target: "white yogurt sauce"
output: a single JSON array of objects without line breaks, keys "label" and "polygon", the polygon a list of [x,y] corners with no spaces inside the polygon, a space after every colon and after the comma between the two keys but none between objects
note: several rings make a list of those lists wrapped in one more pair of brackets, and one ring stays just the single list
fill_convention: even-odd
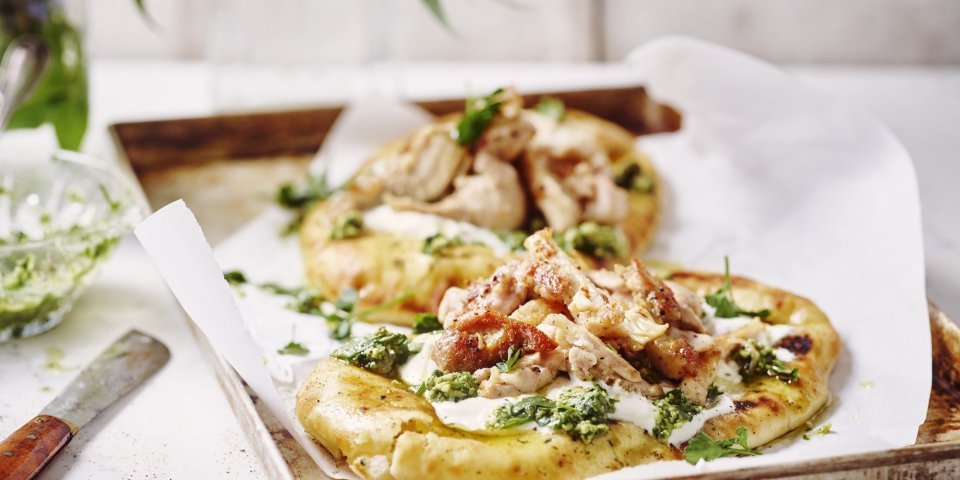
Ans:
[{"label": "white yogurt sauce", "polygon": [[504,255],[510,252],[510,248],[493,231],[468,223],[454,220],[431,214],[405,211],[397,211],[387,205],[380,205],[365,212],[363,221],[364,229],[380,233],[390,233],[401,236],[423,239],[439,233],[449,237],[458,237],[468,243],[479,243],[490,247],[498,255]]},{"label": "white yogurt sauce", "polygon": [[702,429],[706,421],[712,418],[722,415],[734,412],[736,408],[731,396],[723,395],[713,407],[704,410],[695,416],[688,422],[681,425],[672,432],[667,441],[672,445],[677,446],[690,439]]},{"label": "white yogurt sauce", "polygon": [[399,376],[405,383],[413,385],[418,384],[428,375],[438,368],[436,364],[431,357],[434,344],[440,336],[440,332],[433,332],[416,336],[413,343],[422,343],[423,347],[418,353],[409,358],[405,364],[400,367]]},{"label": "white yogurt sauce", "polygon": [[[491,399],[483,397],[474,397],[455,402],[449,401],[431,402],[439,419],[446,425],[453,426],[469,431],[488,430],[486,424],[496,409],[509,402],[513,402],[528,395],[521,396]],[[537,426],[533,421],[515,428],[522,429],[532,429]]]}]

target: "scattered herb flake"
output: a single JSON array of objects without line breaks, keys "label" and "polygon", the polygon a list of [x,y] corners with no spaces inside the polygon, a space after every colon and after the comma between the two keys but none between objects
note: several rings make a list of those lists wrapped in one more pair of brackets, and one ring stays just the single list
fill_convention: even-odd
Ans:
[{"label": "scattered herb flake", "polygon": [[822,425],[811,433],[806,433],[802,436],[804,440],[811,440],[815,436],[824,436],[835,433],[832,429],[832,423],[829,422]]},{"label": "scattered herb flake", "polygon": [[463,240],[458,236],[449,237],[441,233],[437,233],[424,239],[423,245],[421,250],[423,254],[436,255],[440,254],[445,250],[449,248],[461,246],[465,244]]},{"label": "scattered herb flake", "polygon": [[359,211],[351,210],[336,218],[329,237],[334,240],[339,240],[358,237],[361,234],[363,226],[363,216]]},{"label": "scattered herb flake", "polygon": [[293,355],[302,356],[307,355],[310,351],[307,347],[297,342],[291,340],[287,345],[277,351],[280,355]]},{"label": "scattered herb flake", "polygon": [[224,272],[224,278],[229,284],[234,286],[238,285],[247,284],[247,279],[244,273],[238,270],[233,270],[231,271]]}]

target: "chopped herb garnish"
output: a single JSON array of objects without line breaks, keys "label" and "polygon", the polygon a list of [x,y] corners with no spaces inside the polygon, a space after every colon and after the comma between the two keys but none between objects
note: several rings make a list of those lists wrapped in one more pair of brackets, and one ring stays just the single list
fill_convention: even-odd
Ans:
[{"label": "chopped herb garnish", "polygon": [[237,270],[230,271],[224,272],[224,278],[229,284],[234,286],[248,283],[247,282],[247,279],[244,273]]},{"label": "chopped herb garnish", "polygon": [[506,373],[511,371],[515,366],[522,354],[522,349],[515,348],[514,346],[510,346],[508,350],[507,357],[505,360],[497,363],[496,366],[501,372]]},{"label": "chopped herb garnish", "polygon": [[445,401],[451,401],[456,402],[465,399],[477,396],[478,382],[476,378],[469,372],[459,372],[445,373],[439,370],[435,370],[432,374],[423,380],[423,382],[414,387],[414,391],[419,395],[423,395],[429,400],[434,402]]},{"label": "chopped herb garnish", "polygon": [[413,329],[413,333],[420,334],[442,330],[443,326],[440,322],[438,317],[436,314],[428,313],[419,313],[414,317]]},{"label": "chopped herb garnish", "polygon": [[703,407],[691,403],[679,388],[675,388],[669,392],[662,398],[654,402],[657,412],[657,417],[653,432],[655,437],[664,442],[667,442],[672,432],[681,425],[690,421],[694,416],[702,411]]},{"label": "chopped herb garnish", "polygon": [[352,238],[359,236],[363,227],[363,215],[358,211],[353,210],[343,213],[335,219],[330,235],[330,239],[337,240]]},{"label": "chopped herb garnish", "polygon": [[736,430],[737,437],[723,440],[714,440],[705,433],[700,432],[689,441],[684,451],[684,459],[691,464],[697,464],[700,460],[709,461],[722,457],[750,455],[760,455],[760,452],[749,448],[747,436],[748,432],[746,428],[741,427]]},{"label": "chopped herb garnish", "polygon": [[611,398],[607,392],[595,383],[592,387],[576,387],[563,391],[555,401],[540,395],[529,396],[512,403],[508,403],[496,409],[488,423],[489,427],[499,429],[512,428],[533,421],[541,426],[566,433],[575,439],[588,443],[594,438],[608,431],[607,421],[610,413],[614,412],[616,399]]},{"label": "chopped herb garnish", "polygon": [[811,440],[814,435],[821,436],[825,436],[829,434],[836,433],[832,429],[832,423],[826,423],[821,426],[811,433],[806,433],[802,436],[804,440]]},{"label": "chopped herb garnish", "polygon": [[445,249],[464,245],[464,241],[458,236],[449,237],[441,233],[437,233],[430,236],[425,239],[422,248],[422,253],[432,255],[441,254]]},{"label": "chopped herb garnish", "polygon": [[742,309],[736,305],[733,298],[730,277],[729,260],[726,255],[724,258],[725,269],[722,287],[714,293],[705,296],[706,303],[715,309],[714,315],[719,318],[732,318],[740,316],[759,317],[763,318],[769,316],[771,312],[767,309],[756,311],[751,311]]},{"label": "chopped herb garnish", "polygon": [[278,353],[284,355],[296,355],[300,356],[307,355],[310,351],[307,347],[295,341],[291,341],[282,348],[278,350]]},{"label": "chopped herb garnish", "polygon": [[343,345],[333,352],[331,356],[378,374],[385,375],[390,373],[397,367],[406,362],[410,355],[410,351],[406,335],[395,333],[391,333],[381,326],[375,333],[352,341]]},{"label": "chopped herb garnish", "polygon": [[654,189],[654,183],[653,178],[642,171],[641,166],[632,159],[628,159],[620,169],[614,173],[614,180],[615,184],[624,189],[641,193],[651,193]]},{"label": "chopped herb garnish", "polygon": [[289,183],[282,185],[278,190],[275,198],[279,206],[295,211],[295,217],[281,233],[285,234],[291,234],[298,231],[307,210],[315,203],[330,197],[337,189],[329,186],[325,172],[318,175],[309,175],[302,183]]},{"label": "chopped herb garnish", "polygon": [[553,120],[558,123],[563,121],[566,112],[564,102],[556,97],[547,96],[540,99],[535,108],[537,112]]},{"label": "chopped herb garnish", "polygon": [[3,280],[3,287],[7,290],[18,290],[24,288],[35,275],[35,258],[31,255],[27,255],[19,258],[14,264],[11,272],[0,276]]},{"label": "chopped herb garnish", "polygon": [[558,244],[567,250],[575,250],[590,256],[601,258],[624,258],[628,252],[627,244],[614,228],[592,222],[584,222],[578,226],[568,229],[556,238]]},{"label": "chopped herb garnish", "polygon": [[502,102],[503,89],[499,88],[487,96],[480,98],[471,98],[467,100],[464,114],[458,123],[456,129],[456,140],[460,146],[471,147],[479,140],[483,133],[499,112]]},{"label": "chopped herb garnish", "polygon": [[786,383],[790,383],[799,379],[799,372],[797,368],[790,369],[782,361],[777,358],[773,348],[761,344],[755,340],[750,340],[733,353],[734,360],[739,366],[739,372],[744,379],[748,381],[764,376],[775,377]]}]

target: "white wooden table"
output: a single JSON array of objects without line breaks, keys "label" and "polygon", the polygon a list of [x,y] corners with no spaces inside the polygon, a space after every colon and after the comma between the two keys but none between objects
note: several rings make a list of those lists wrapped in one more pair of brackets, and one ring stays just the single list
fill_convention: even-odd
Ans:
[{"label": "white wooden table", "polygon": [[[5,436],[45,405],[96,354],[128,328],[135,327],[161,338],[173,351],[173,359],[157,376],[90,424],[47,469],[43,478],[260,478],[264,474],[236,423],[176,304],[137,243],[129,238],[109,261],[102,276],[83,297],[64,324],[45,335],[0,346],[0,436]],[[960,129],[960,69],[914,69],[847,67],[788,67],[789,71],[821,89],[844,97],[881,119],[900,137],[915,160],[922,201],[929,297],[952,318],[960,318]],[[209,67],[196,63],[110,61],[94,63],[91,69],[92,122],[86,149],[101,155],[111,154],[104,129],[107,124],[125,120],[202,115],[215,112],[214,77]],[[626,78],[616,66],[460,65],[435,64],[407,67],[402,84],[411,92],[461,93],[467,77],[476,91],[508,80],[525,89],[590,81],[614,85]],[[64,357],[55,365],[47,365],[61,350]],[[267,103],[266,95],[255,103]]]}]

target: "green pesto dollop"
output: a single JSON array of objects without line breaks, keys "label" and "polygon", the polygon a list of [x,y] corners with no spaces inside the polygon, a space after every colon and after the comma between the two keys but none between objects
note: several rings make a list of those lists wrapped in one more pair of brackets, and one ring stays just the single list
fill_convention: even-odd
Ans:
[{"label": "green pesto dollop", "polygon": [[639,164],[631,158],[619,165],[614,174],[614,181],[616,185],[627,190],[642,193],[652,193],[654,190],[654,182],[652,177],[644,173]]},{"label": "green pesto dollop", "polygon": [[767,376],[777,378],[786,383],[790,383],[799,379],[799,369],[787,367],[785,363],[777,358],[775,350],[754,340],[750,340],[733,353],[733,358],[739,367],[739,374],[748,382],[760,377]]},{"label": "green pesto dollop", "polygon": [[424,379],[422,383],[415,387],[415,393],[424,395],[428,400],[435,402],[444,401],[449,401],[456,402],[465,399],[477,396],[478,382],[474,376],[468,372],[459,372],[445,373],[439,370],[435,370],[431,375]]},{"label": "green pesto dollop", "polygon": [[387,375],[393,372],[395,368],[405,363],[411,354],[407,337],[398,333],[391,333],[381,326],[374,334],[355,339],[343,345],[334,351],[331,356],[378,374]]},{"label": "green pesto dollop", "polygon": [[614,259],[626,257],[629,250],[624,238],[612,227],[591,222],[585,222],[575,227],[571,228],[562,233],[557,240],[562,247],[568,250],[575,250],[587,255],[599,258],[607,258]]},{"label": "green pesto dollop", "polygon": [[670,391],[662,398],[654,402],[657,412],[657,416],[653,432],[654,436],[660,440],[666,442],[674,430],[685,423],[689,422],[694,416],[702,411],[703,407],[691,403],[679,388]]},{"label": "green pesto dollop", "polygon": [[609,415],[615,411],[616,399],[610,397],[608,392],[595,383],[590,387],[576,387],[564,390],[555,401],[541,395],[534,395],[503,405],[496,409],[487,423],[489,427],[497,429],[512,428],[532,421],[543,427],[563,432],[585,443],[590,443],[594,438],[607,432]]}]

